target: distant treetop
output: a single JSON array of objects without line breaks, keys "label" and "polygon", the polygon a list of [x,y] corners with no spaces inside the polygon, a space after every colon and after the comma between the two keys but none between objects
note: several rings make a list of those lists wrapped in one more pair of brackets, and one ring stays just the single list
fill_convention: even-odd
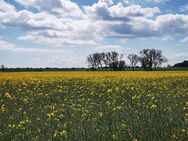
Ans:
[{"label": "distant treetop", "polygon": [[178,63],[173,66],[175,67],[188,67],[188,61],[186,60],[185,59],[182,63]]}]

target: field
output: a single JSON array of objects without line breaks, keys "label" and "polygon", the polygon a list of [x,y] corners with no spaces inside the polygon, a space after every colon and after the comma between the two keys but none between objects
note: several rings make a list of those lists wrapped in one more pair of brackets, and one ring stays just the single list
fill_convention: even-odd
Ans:
[{"label": "field", "polygon": [[0,140],[27,141],[33,140],[34,141],[60,141],[123,141],[184,141],[188,140],[187,124],[188,120],[188,71],[183,71],[143,72],[57,72],[25,73],[0,73]]}]

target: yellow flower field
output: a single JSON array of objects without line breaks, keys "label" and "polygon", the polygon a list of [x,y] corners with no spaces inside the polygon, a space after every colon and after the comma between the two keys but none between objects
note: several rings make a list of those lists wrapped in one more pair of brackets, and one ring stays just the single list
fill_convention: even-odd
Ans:
[{"label": "yellow flower field", "polygon": [[0,73],[0,140],[25,141],[74,141],[160,141],[179,141],[187,140],[188,114],[188,71],[181,71],[139,72],[39,72],[25,73]]}]

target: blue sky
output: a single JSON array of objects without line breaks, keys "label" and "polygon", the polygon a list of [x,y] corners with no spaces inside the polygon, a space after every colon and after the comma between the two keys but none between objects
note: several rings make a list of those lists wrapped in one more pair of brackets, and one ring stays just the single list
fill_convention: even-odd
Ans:
[{"label": "blue sky", "polygon": [[148,48],[154,48],[162,50],[164,55],[170,60],[164,65],[180,62],[184,60],[188,60],[188,0],[71,0],[0,0],[0,64],[3,64],[8,67],[87,67],[86,58],[90,53],[109,51],[116,51],[124,54],[126,63],[130,64],[126,57],[128,54],[133,53],[138,54],[141,49]]}]

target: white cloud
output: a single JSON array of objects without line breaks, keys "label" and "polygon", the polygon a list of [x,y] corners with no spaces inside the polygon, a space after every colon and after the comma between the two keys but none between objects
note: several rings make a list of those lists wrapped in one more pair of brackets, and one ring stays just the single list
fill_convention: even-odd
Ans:
[{"label": "white cloud", "polygon": [[127,17],[129,16],[138,17],[142,16],[140,17],[151,17],[158,13],[160,13],[160,11],[158,7],[150,8],[143,8],[139,5],[133,5],[126,7],[121,3],[117,3],[119,4],[112,6],[109,8],[109,12],[112,17]]},{"label": "white cloud", "polygon": [[[3,12],[2,17],[2,21],[0,21],[0,25],[18,27],[23,29],[27,31],[27,35],[23,35],[22,37],[19,37],[19,39],[27,39],[39,42],[46,43],[55,44],[63,46],[64,45],[75,45],[96,44],[96,43],[100,37],[97,33],[96,29],[92,21],[88,20],[86,16],[79,7],[78,5],[70,1],[66,1],[58,0],[61,5],[54,5],[54,9],[58,10],[58,7],[62,10],[58,12],[51,11],[51,5],[54,1],[50,0],[46,1],[42,0],[38,1],[26,1],[18,0],[21,4],[34,6],[38,8],[39,7],[40,11],[36,13],[31,12],[33,11],[23,10],[19,11],[12,14],[11,12],[7,10]],[[9,6],[10,5],[4,2],[5,5]],[[10,14],[12,16],[6,16]],[[0,6],[0,10],[2,9]]]},{"label": "white cloud", "polygon": [[76,52],[72,52],[71,50],[59,48],[56,49],[38,48],[19,47],[13,44],[8,42],[1,39],[0,40],[0,52],[6,52],[13,53],[10,55],[15,55],[18,57],[15,59],[9,59],[9,64],[7,64],[3,62],[2,63],[9,67],[53,67],[75,67],[86,66],[85,59],[87,57],[80,55],[79,56]]},{"label": "white cloud", "polygon": [[[27,53],[38,52],[42,52],[42,53],[46,52],[51,53],[49,52],[53,52],[55,51],[51,49],[37,48],[32,48],[22,47],[18,47],[15,45],[1,39],[0,40],[0,51],[5,51],[16,52],[20,52],[18,53],[22,52]],[[60,51],[59,49],[58,51]]]},{"label": "white cloud", "polygon": [[34,6],[36,1],[37,0],[15,0],[16,2],[21,4],[25,6]]},{"label": "white cloud", "polygon": [[170,1],[171,0],[122,0],[123,2],[124,3],[130,5],[130,4],[139,3],[150,3],[163,4]]},{"label": "white cloud", "polygon": [[164,41],[174,40],[175,39],[171,36],[165,36],[161,39]]},{"label": "white cloud", "polygon": [[34,58],[29,59],[29,64],[30,62],[31,66],[38,67],[47,67],[45,66],[52,67],[59,67],[63,68],[62,67],[66,68],[75,67],[81,67],[79,66],[85,67],[87,66],[85,62],[86,58],[87,57],[81,56],[80,56],[70,53],[66,53],[68,54],[60,55],[51,55],[50,57],[48,56],[35,58],[33,59]]},{"label": "white cloud", "polygon": [[0,40],[0,50],[9,50],[15,48],[15,46],[6,42],[7,41]]},{"label": "white cloud", "polygon": [[98,46],[94,48],[94,52],[108,52],[115,51],[119,53],[124,53],[124,50],[126,50],[122,47],[118,45],[104,45],[102,46]]},{"label": "white cloud", "polygon": [[186,37],[182,39],[178,42],[182,44],[188,43],[188,37]]},{"label": "white cloud", "polygon": [[[0,1],[0,25],[5,27],[6,26],[10,26],[23,29],[28,32],[17,39],[24,40],[30,40],[44,44],[52,44],[58,46],[62,46],[69,45],[74,46],[91,45],[95,45],[99,42],[105,38],[142,38],[160,36],[170,36],[174,34],[180,33],[184,33],[188,28],[188,15],[180,14],[166,14],[164,15],[160,13],[160,9],[157,7],[149,7],[144,8],[139,5],[133,5],[127,6],[121,3],[113,4],[112,5],[113,1],[109,0],[100,0],[96,3],[90,6],[85,6],[81,8],[75,3],[71,1],[67,0],[15,0],[19,3],[25,6],[25,10],[16,11],[15,7],[9,4],[4,1]],[[38,9],[35,13],[31,11],[28,7],[32,7]],[[158,16],[155,14],[161,14]]]},{"label": "white cloud", "polygon": [[188,29],[188,15],[174,14],[176,15],[172,14],[165,14],[167,15],[162,15],[157,17],[155,23],[156,21],[156,26],[157,26],[161,33],[166,34],[182,33],[183,32]]},{"label": "white cloud", "polygon": [[171,54],[167,53],[166,55],[168,56],[168,59],[171,65],[175,65],[173,64],[178,63],[185,61],[183,60],[188,60],[188,54],[184,52],[178,52],[174,54],[170,53]]},{"label": "white cloud", "polygon": [[160,3],[165,0],[145,0],[148,2],[153,2]]},{"label": "white cloud", "polygon": [[105,3],[101,3],[99,2],[97,3],[96,3],[91,6],[84,6],[84,10],[86,11],[87,15],[88,15],[92,18],[96,19],[111,20],[126,20],[126,21],[131,17],[151,17],[155,14],[160,13],[159,7],[158,9],[157,7],[151,8],[143,8],[139,5],[124,6],[122,2],[121,4],[120,2],[116,5],[109,6]]},{"label": "white cloud", "polygon": [[165,36],[178,33],[181,33],[188,29],[188,15],[169,14],[156,16],[156,18],[152,18],[155,14],[160,13],[160,11],[157,7],[151,8],[142,8],[141,6],[137,5],[125,6],[121,3],[116,4],[118,5],[107,6],[107,4],[103,3],[96,3],[93,5],[84,7],[85,10],[87,14],[90,18],[92,20],[97,24],[97,28],[98,28],[102,29],[100,30],[103,36],[104,37],[131,38],[135,38],[148,37],[165,35]]},{"label": "white cloud", "polygon": [[3,0],[1,0],[0,3],[0,7],[1,11],[0,12],[4,12],[15,13],[16,10],[14,6],[7,3]]},{"label": "white cloud", "polygon": [[[17,39],[22,40],[30,40],[43,44],[49,44],[58,46],[67,45],[77,46],[80,45],[96,45],[96,42],[94,41],[95,37],[90,37],[95,35],[89,33],[89,30],[87,35],[87,31],[85,32],[81,32],[79,37],[78,34],[79,36],[79,31],[71,31],[73,32],[68,31],[62,32],[64,31],[48,30],[39,30],[41,31],[36,31],[30,32],[26,35],[22,36]],[[71,33],[74,33],[72,36]]]},{"label": "white cloud", "polygon": [[77,18],[83,15],[83,13],[82,11],[77,4],[69,0],[17,0],[15,1],[23,5],[28,7],[32,7],[36,8],[40,11],[45,11],[49,13],[57,16],[70,17]]},{"label": "white cloud", "polygon": [[103,26],[103,35],[106,37],[131,38],[141,38],[146,37],[163,36],[172,35],[178,33],[184,33],[187,29],[188,31],[188,15],[175,15],[169,14],[167,15],[163,15],[159,16],[155,19],[151,19],[140,17],[132,18],[125,22],[121,21],[111,22],[113,21],[106,21],[100,22],[103,24],[99,24]]},{"label": "white cloud", "polygon": [[147,2],[153,2],[161,4],[162,2],[162,4],[166,2],[169,2],[171,0],[144,0]]},{"label": "white cloud", "polygon": [[13,17],[15,16],[16,12],[16,10],[14,6],[7,3],[3,0],[1,0],[0,3],[0,20],[1,18],[0,23],[0,28],[3,27],[3,23],[6,22],[10,22]]},{"label": "white cloud", "polygon": [[106,3],[108,5],[112,5],[113,4],[113,0],[99,0],[99,3]]},{"label": "white cloud", "polygon": [[185,5],[184,5],[180,7],[180,11],[183,12],[188,11],[188,4],[187,4]]}]

